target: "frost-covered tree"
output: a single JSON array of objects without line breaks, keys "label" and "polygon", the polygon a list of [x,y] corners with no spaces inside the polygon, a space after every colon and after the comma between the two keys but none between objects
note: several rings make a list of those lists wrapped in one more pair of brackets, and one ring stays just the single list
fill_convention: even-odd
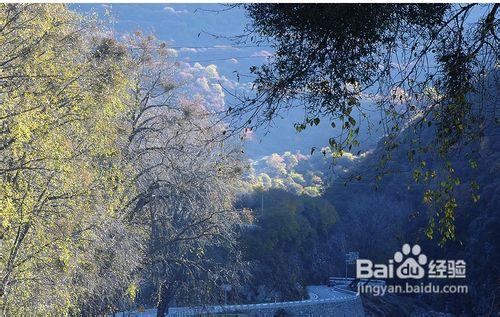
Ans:
[{"label": "frost-covered tree", "polygon": [[137,169],[137,183],[139,194],[134,202],[134,209],[130,216],[133,223],[140,227],[146,239],[142,276],[146,286],[152,286],[154,299],[158,309],[157,316],[164,316],[172,302],[198,305],[220,301],[221,284],[236,284],[245,275],[236,241],[242,216],[233,206],[236,195],[240,189],[243,169],[240,150],[228,141],[221,143],[217,139],[225,127],[215,123],[216,119],[211,112],[201,105],[187,101],[176,93],[172,70],[173,66],[165,46],[153,38],[137,35],[129,39],[137,49],[132,54],[134,62],[138,65],[132,92],[136,111],[133,115],[133,129],[130,139],[130,156]]}]

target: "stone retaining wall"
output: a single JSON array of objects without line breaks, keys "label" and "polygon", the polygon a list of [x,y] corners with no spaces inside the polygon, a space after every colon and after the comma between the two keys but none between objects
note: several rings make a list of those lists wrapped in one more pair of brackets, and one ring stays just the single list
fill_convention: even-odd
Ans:
[{"label": "stone retaining wall", "polygon": [[238,313],[253,317],[274,317],[277,311],[282,311],[286,312],[286,316],[295,317],[330,317],[334,316],[357,317],[365,317],[361,299],[358,294],[344,290],[345,296],[340,298],[311,300],[288,302],[255,304],[247,305],[232,305],[215,307],[199,308],[173,308],[169,310],[168,317],[177,317],[200,316],[217,313]]}]

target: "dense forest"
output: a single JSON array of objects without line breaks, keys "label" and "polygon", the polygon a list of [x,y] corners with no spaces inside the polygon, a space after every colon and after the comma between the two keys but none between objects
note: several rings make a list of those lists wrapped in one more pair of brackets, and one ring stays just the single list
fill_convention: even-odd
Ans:
[{"label": "dense forest", "polygon": [[[98,316],[145,307],[156,307],[158,316],[164,316],[171,307],[224,303],[223,284],[232,286],[227,298],[232,304],[307,299],[306,285],[325,284],[330,276],[345,276],[345,252],[358,251],[362,257],[385,263],[403,243],[420,243],[428,256],[466,259],[468,294],[393,296],[383,299],[363,298],[366,312],[375,315],[403,315],[412,311],[484,316],[498,314],[499,308],[500,214],[499,193],[498,67],[497,4],[485,6],[479,15],[473,5],[298,5],[252,4],[242,5],[251,21],[248,34],[234,41],[256,41],[251,33],[272,42],[277,54],[264,65],[250,69],[256,77],[252,97],[242,96],[222,112],[188,98],[178,75],[178,64],[167,43],[140,31],[118,38],[98,16],[78,14],[65,5],[0,4],[0,316]],[[298,133],[327,121],[333,134],[326,146],[301,153],[290,144],[289,151],[248,158],[244,150],[244,132],[260,129],[276,117],[296,107],[304,109],[303,121],[291,123]],[[383,136],[372,150],[363,149],[360,138],[375,122],[384,128]],[[396,74],[391,65],[396,57],[407,67]],[[478,16],[470,29],[464,30],[471,16]],[[374,111],[366,111],[365,98],[370,101]]]},{"label": "dense forest", "polygon": [[158,306],[160,313],[165,312],[173,298],[184,296],[186,302],[208,301],[214,287],[220,283],[238,281],[244,274],[239,268],[240,251],[235,246],[241,216],[234,207],[234,200],[240,187],[243,167],[238,144],[218,141],[223,128],[207,110],[175,94],[174,64],[164,43],[138,32],[117,42],[96,18],[80,16],[63,5],[4,5],[0,7],[1,82],[0,109],[0,159],[1,263],[0,302],[3,315],[97,315],[130,308],[146,283],[154,289],[148,303]]}]

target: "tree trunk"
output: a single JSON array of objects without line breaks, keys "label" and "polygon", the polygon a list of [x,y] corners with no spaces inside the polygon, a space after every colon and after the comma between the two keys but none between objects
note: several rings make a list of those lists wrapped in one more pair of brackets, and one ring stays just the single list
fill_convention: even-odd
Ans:
[{"label": "tree trunk", "polygon": [[161,287],[159,294],[159,298],[157,306],[157,317],[165,317],[168,312],[168,310],[169,306],[168,306],[171,299],[171,294],[168,289],[168,287],[164,284]]}]

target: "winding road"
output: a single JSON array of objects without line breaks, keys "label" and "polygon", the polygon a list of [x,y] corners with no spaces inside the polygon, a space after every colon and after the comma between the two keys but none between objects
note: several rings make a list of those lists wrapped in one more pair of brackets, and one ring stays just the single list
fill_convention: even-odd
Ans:
[{"label": "winding road", "polygon": [[[334,302],[339,302],[350,301],[357,298],[360,295],[337,287],[329,287],[325,285],[312,285],[306,287],[309,295],[309,299],[300,301],[270,303],[248,304],[238,305],[216,306],[206,307],[202,310],[214,312],[245,310],[268,308],[274,307],[278,308],[298,306],[304,304],[309,305],[317,303]],[[121,312],[114,315],[117,317],[156,317],[156,309],[148,309],[143,312],[134,311],[132,312]],[[185,307],[174,307],[169,309],[169,313],[168,316],[188,316],[195,315],[197,308]]]}]

